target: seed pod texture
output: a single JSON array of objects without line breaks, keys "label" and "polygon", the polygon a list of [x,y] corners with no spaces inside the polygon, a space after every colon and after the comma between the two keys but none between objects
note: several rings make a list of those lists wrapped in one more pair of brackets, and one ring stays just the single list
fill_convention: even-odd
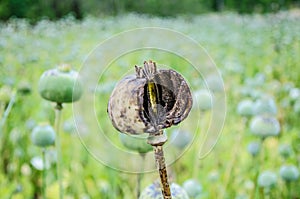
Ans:
[{"label": "seed pod texture", "polygon": [[144,132],[147,133],[154,133],[162,129],[178,124],[188,116],[192,106],[192,98],[189,86],[185,80],[180,74],[173,70],[157,70],[155,62],[149,61],[151,62],[144,62],[144,67],[140,67],[136,66],[136,74],[134,75],[127,76],[118,83],[111,94],[108,104],[108,113],[114,127],[119,131],[124,133],[139,134]]}]

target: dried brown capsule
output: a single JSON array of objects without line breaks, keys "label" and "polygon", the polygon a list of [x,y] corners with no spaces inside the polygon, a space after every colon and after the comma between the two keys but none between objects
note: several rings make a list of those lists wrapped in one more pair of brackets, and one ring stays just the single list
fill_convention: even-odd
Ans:
[{"label": "dried brown capsule", "polygon": [[185,80],[180,74],[173,70],[164,70],[166,69],[157,70],[155,62],[149,61],[151,62],[144,62],[144,67],[140,67],[136,66],[136,75],[127,76],[118,83],[111,94],[108,105],[108,113],[114,127],[122,133],[140,134],[144,132],[149,133],[154,133],[162,129],[178,124],[188,116],[192,106],[192,97],[189,86]]}]

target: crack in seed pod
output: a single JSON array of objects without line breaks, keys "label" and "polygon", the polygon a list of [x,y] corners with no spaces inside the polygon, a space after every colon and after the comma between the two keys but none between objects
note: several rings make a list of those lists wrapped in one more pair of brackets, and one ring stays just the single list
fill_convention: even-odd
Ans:
[{"label": "crack in seed pod", "polygon": [[148,62],[144,62],[144,67],[135,66],[136,75],[127,76],[118,83],[114,89],[108,103],[108,113],[114,127],[122,133],[140,134],[144,132],[149,133],[154,133],[162,129],[178,124],[188,116],[192,106],[192,98],[189,86],[182,76],[174,70],[168,70],[164,69],[158,70],[156,66],[155,62],[150,61]]}]

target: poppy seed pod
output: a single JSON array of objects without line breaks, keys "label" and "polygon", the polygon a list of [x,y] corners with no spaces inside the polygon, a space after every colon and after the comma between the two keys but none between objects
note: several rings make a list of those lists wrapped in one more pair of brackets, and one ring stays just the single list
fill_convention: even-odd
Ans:
[{"label": "poppy seed pod", "polygon": [[299,178],[299,171],[297,167],[293,165],[284,165],[280,168],[279,172],[282,179],[288,182],[295,181]]},{"label": "poppy seed pod", "polygon": [[254,141],[254,142],[249,143],[247,147],[248,152],[254,157],[255,156],[260,152],[261,144],[258,142]]},{"label": "poppy seed pod", "polygon": [[253,109],[254,102],[253,102],[250,100],[244,100],[240,102],[237,107],[237,113],[242,116],[247,117],[249,117],[253,115],[254,113],[254,107]]},{"label": "poppy seed pod", "polygon": [[9,86],[5,85],[4,86],[0,88],[0,102],[3,102],[4,104],[8,104],[13,94],[13,92],[12,90]]},{"label": "poppy seed pod", "polygon": [[144,154],[152,150],[153,149],[152,146],[147,143],[146,138],[145,140],[143,134],[132,136],[134,135],[120,134],[119,133],[119,137],[121,142],[127,149],[138,152],[139,153]]},{"label": "poppy seed pod", "polygon": [[66,64],[62,64],[64,65],[61,65],[57,68],[49,70],[44,72],[40,78],[38,88],[40,95],[45,99],[53,102],[62,103],[69,103],[74,102],[80,99],[83,90],[81,82],[79,80],[78,73],[75,71],[71,70],[70,66]]},{"label": "poppy seed pod", "polygon": [[176,130],[172,132],[171,137],[171,141],[172,145],[181,150],[182,150],[192,141],[192,137],[193,138],[191,133],[187,131],[180,130]]},{"label": "poppy seed pod", "polygon": [[279,146],[278,151],[281,156],[286,159],[286,158],[290,157],[293,153],[293,151],[292,147],[288,144],[282,144],[280,145]]},{"label": "poppy seed pod", "polygon": [[[161,192],[159,183],[155,182],[145,188],[142,192],[139,198],[140,199],[162,199],[163,197],[162,193]],[[171,188],[172,198],[175,199],[189,199],[188,195],[184,189],[182,187],[175,183],[172,183],[170,187]]]},{"label": "poppy seed pod", "polygon": [[263,171],[258,177],[257,182],[258,180],[258,185],[261,187],[266,188],[270,188],[276,185],[277,181],[277,177],[275,173],[271,171]]},{"label": "poppy seed pod", "polygon": [[182,76],[174,70],[164,70],[166,69],[157,70],[155,62],[149,61],[151,62],[144,62],[144,67],[140,67],[136,66],[136,75],[127,76],[118,83],[111,94],[108,105],[108,113],[114,127],[120,132],[133,134],[150,133],[155,133],[162,129],[178,124],[188,116],[192,106],[192,98],[189,86]]},{"label": "poppy seed pod", "polygon": [[253,108],[255,114],[258,115],[270,115],[270,116],[278,114],[277,113],[277,109],[276,104],[273,98],[269,97],[263,97],[255,102]]},{"label": "poppy seed pod", "polygon": [[187,180],[183,183],[183,187],[184,189],[187,193],[189,197],[193,198],[197,198],[201,193],[203,189],[201,184],[197,181],[199,180],[193,179],[189,179]]},{"label": "poppy seed pod", "polygon": [[31,93],[32,89],[30,83],[26,81],[22,81],[18,86],[18,89],[17,89],[19,93],[23,95],[27,95]]},{"label": "poppy seed pod", "polygon": [[31,139],[33,143],[34,144],[40,147],[46,147],[54,144],[56,135],[54,130],[50,125],[46,124],[41,124],[43,125],[39,125],[34,128],[31,135]]},{"label": "poppy seed pod", "polygon": [[280,130],[280,124],[278,120],[276,118],[267,116],[257,116],[253,118],[250,124],[250,129],[253,134],[258,136],[262,138],[265,138],[269,136],[276,136],[279,134]]}]

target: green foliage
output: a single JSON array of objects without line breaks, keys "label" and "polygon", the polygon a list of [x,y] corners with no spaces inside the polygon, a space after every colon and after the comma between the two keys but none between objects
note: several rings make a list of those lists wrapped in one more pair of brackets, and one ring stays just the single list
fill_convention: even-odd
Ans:
[{"label": "green foliage", "polygon": [[65,1],[53,0],[48,1],[40,0],[2,0],[0,3],[0,19],[6,20],[12,17],[23,18],[28,18],[35,21],[44,17],[51,19],[58,19],[68,14],[74,15],[77,19],[81,19],[83,16],[83,12],[80,0],[63,0]]},{"label": "green foliage", "polygon": [[168,17],[172,17],[180,15],[192,15],[214,11],[222,11],[227,10],[236,11],[240,13],[251,13],[256,12],[261,13],[278,11],[284,9],[288,9],[299,5],[299,0],[287,0],[283,1],[263,0],[212,0],[208,1],[202,0],[174,0],[170,1],[152,0],[139,1],[131,0],[92,0],[88,1],[80,0],[51,0],[47,1],[41,0],[2,0],[0,3],[0,19],[6,20],[12,17],[23,18],[29,18],[34,22],[42,18],[46,17],[53,20],[59,19],[71,13],[76,19],[81,19],[85,16],[93,15],[95,16],[110,15],[114,15],[131,12],[150,15]]}]

